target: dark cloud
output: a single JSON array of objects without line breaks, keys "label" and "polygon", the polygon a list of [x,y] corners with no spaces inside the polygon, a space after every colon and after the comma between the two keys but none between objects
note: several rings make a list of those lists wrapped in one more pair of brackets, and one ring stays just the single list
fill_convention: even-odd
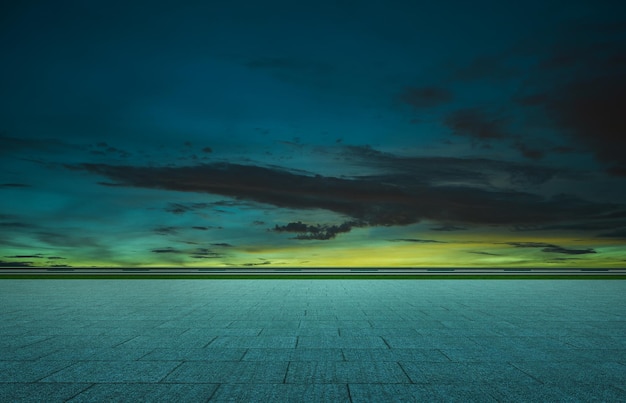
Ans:
[{"label": "dark cloud", "polygon": [[198,248],[190,252],[190,257],[191,257],[195,259],[208,259],[219,258],[223,256],[222,254],[218,253],[206,248]]},{"label": "dark cloud", "polygon": [[435,240],[426,239],[406,238],[402,238],[398,239],[393,239],[389,241],[396,242],[400,242],[419,243],[446,243],[446,242]]},{"label": "dark cloud", "polygon": [[491,252],[477,251],[469,251],[468,253],[480,255],[493,256],[501,256],[500,254],[490,253]]},{"label": "dark cloud", "polygon": [[4,256],[6,258],[25,259],[24,258],[30,259],[35,258],[39,259],[40,258],[44,258],[44,256],[40,254],[37,254],[33,255],[22,255]]},{"label": "dark cloud", "polygon": [[152,253],[165,254],[178,254],[183,253],[182,251],[175,248],[170,247],[166,247],[164,248],[160,248],[152,249],[151,251]]},{"label": "dark cloud", "polygon": [[255,266],[269,265],[272,264],[271,261],[262,261],[264,262],[252,263],[244,263],[242,266],[250,267]]},{"label": "dark cloud", "polygon": [[174,235],[178,233],[179,227],[169,226],[161,226],[153,229],[153,232],[159,235]]},{"label": "dark cloud", "polygon": [[213,243],[210,245],[214,246],[225,247],[231,247],[234,246],[228,243]]},{"label": "dark cloud", "polygon": [[448,224],[447,224],[435,227],[431,227],[430,230],[435,231],[458,231],[467,230],[467,228]]},{"label": "dark cloud", "polygon": [[521,153],[521,155],[528,159],[537,161],[545,157],[545,151],[536,148],[532,148],[523,143],[518,141],[519,142],[515,142],[514,147],[516,149]]},{"label": "dark cloud", "polygon": [[164,247],[162,248],[156,248],[151,250],[152,253],[160,254],[177,255],[186,255],[194,259],[199,259],[218,258],[223,256],[222,254],[214,252],[212,250],[205,248],[198,248],[186,250],[183,250],[171,247]]},{"label": "dark cloud", "polygon": [[519,248],[546,248],[553,247],[556,246],[548,243],[534,242],[506,242],[506,244]]},{"label": "dark cloud", "polygon": [[599,237],[616,238],[621,238],[626,239],[626,228],[621,228],[616,230],[600,234]]},{"label": "dark cloud", "polygon": [[122,158],[127,158],[131,156],[131,153],[127,151],[109,145],[105,142],[99,142],[92,147],[94,147],[89,153],[93,155],[112,156]]},{"label": "dark cloud", "polygon": [[466,81],[485,79],[491,80],[498,79],[506,79],[518,74],[518,70],[505,64],[503,57],[491,56],[482,56],[474,59],[466,65],[456,69],[453,78]]},{"label": "dark cloud", "polygon": [[186,204],[180,203],[169,203],[167,207],[165,207],[164,211],[175,214],[181,214],[192,211],[204,209],[210,206],[206,203],[190,203]]},{"label": "dark cloud", "polygon": [[556,130],[569,139],[576,148],[594,154],[596,159],[604,164],[612,175],[626,176],[626,121],[623,117],[626,109],[626,50],[625,33],[622,29],[617,35],[613,29],[583,27],[579,24],[579,28],[569,27],[566,34],[560,36],[543,51],[539,52],[536,56],[540,61],[535,69],[529,71],[529,77],[522,90],[523,95],[516,98],[518,103],[526,107],[526,112],[536,117],[540,113],[546,127]]},{"label": "dark cloud", "polygon": [[0,184],[0,188],[26,188],[31,187],[31,185],[20,183],[3,183],[5,184]]},{"label": "dark cloud", "polygon": [[452,133],[456,135],[468,137],[475,141],[483,142],[502,139],[510,137],[505,128],[505,121],[500,118],[492,117],[488,116],[486,112],[475,108],[467,108],[458,110],[449,114],[444,120],[444,124],[451,129]]},{"label": "dark cloud", "polygon": [[34,151],[53,152],[75,150],[79,148],[79,147],[72,145],[56,139],[19,138],[12,137],[0,134],[0,155],[11,155],[23,151]]},{"label": "dark cloud", "polygon": [[212,153],[213,151],[211,147],[205,147],[200,150],[204,153]]},{"label": "dark cloud", "polygon": [[[358,177],[350,179],[296,174],[287,171],[256,166],[221,163],[183,167],[153,167],[119,166],[104,164],[82,164],[71,167],[109,177],[128,186],[218,194],[242,200],[295,209],[324,209],[350,217],[360,225],[403,225],[416,223],[423,219],[464,224],[520,225],[557,223],[567,220],[596,217],[601,212],[609,213],[618,209],[620,205],[592,203],[577,199],[557,197],[547,198],[529,193],[491,188],[483,189],[454,185],[421,183],[404,174]],[[175,234],[176,227],[159,227],[154,231],[161,234]]]},{"label": "dark cloud", "polygon": [[1,224],[0,222],[0,227],[12,229],[36,228],[36,225],[30,223],[20,222],[2,222]]},{"label": "dark cloud", "polygon": [[567,254],[572,255],[589,254],[593,254],[597,253],[596,251],[590,248],[586,249],[569,249],[557,246],[551,246],[553,247],[549,247],[542,249],[542,252],[553,253]]},{"label": "dark cloud", "polygon": [[626,110],[626,74],[622,73],[592,78],[577,80],[555,90],[543,105],[550,117],[568,134],[573,138],[576,143],[586,147],[593,152],[596,158],[607,165],[610,173],[621,176],[626,176],[626,120],[623,115]]},{"label": "dark cloud", "polygon": [[286,75],[290,76],[296,74],[310,74],[317,75],[330,73],[333,69],[330,65],[325,64],[312,61],[295,58],[279,57],[265,57],[248,61],[245,65],[252,69],[258,69],[269,70],[282,75]]},{"label": "dark cloud", "polygon": [[0,268],[28,268],[35,267],[34,265],[33,267],[33,262],[16,262],[0,261]]},{"label": "dark cloud", "polygon": [[566,248],[556,245],[548,243],[538,242],[507,242],[506,244],[520,248],[542,248],[542,252],[551,253],[567,254],[572,255],[589,254],[593,254],[598,253],[592,249],[570,249]]},{"label": "dark cloud", "polygon": [[452,93],[446,89],[437,87],[423,87],[419,88],[411,87],[407,87],[398,96],[399,101],[410,106],[417,109],[435,107],[450,102],[452,99]]},{"label": "dark cloud", "polygon": [[530,185],[539,185],[547,182],[560,174],[556,169],[542,166],[480,158],[430,157],[401,157],[388,153],[384,153],[367,146],[344,146],[340,155],[347,162],[368,168],[376,168],[391,175],[385,179],[399,185],[404,183],[408,185],[418,183],[423,183],[438,186],[449,183],[462,183],[466,186],[476,186],[493,188],[494,182],[502,180],[504,174],[510,185],[526,188]]},{"label": "dark cloud", "polygon": [[349,232],[354,227],[360,227],[365,224],[353,221],[345,222],[339,225],[323,225],[319,224],[313,225],[308,225],[299,221],[297,222],[291,222],[282,226],[276,225],[273,230],[276,232],[289,232],[298,234],[294,239],[305,240],[327,240],[335,238],[339,234]]}]

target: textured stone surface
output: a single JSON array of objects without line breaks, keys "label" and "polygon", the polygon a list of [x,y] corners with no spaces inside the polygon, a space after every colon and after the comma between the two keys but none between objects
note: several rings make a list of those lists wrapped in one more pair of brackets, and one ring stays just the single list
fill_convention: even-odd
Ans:
[{"label": "textured stone surface", "polygon": [[626,281],[594,280],[153,280],[0,280],[0,401],[321,401],[336,402],[433,401],[626,401]]}]

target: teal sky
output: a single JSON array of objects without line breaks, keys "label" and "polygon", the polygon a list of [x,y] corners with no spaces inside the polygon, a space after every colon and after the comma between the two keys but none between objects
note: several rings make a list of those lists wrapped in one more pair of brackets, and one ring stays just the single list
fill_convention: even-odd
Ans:
[{"label": "teal sky", "polygon": [[623,267],[626,260],[626,130],[626,7],[619,1],[448,1],[432,2],[399,1],[233,2],[177,1],[16,2],[1,6],[0,125],[0,267],[105,266],[436,266]]}]

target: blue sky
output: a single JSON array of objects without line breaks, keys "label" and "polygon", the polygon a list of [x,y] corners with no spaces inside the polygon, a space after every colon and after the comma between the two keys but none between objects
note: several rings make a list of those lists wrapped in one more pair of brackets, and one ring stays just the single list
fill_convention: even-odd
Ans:
[{"label": "blue sky", "polygon": [[626,24],[624,4],[616,1],[530,1],[513,4],[493,1],[387,2],[318,1],[314,2],[63,2],[21,2],[2,6],[0,84],[4,95],[0,102],[0,265],[5,266],[486,266],[615,267],[624,266],[626,230],[626,137],[623,113],[626,102]]}]

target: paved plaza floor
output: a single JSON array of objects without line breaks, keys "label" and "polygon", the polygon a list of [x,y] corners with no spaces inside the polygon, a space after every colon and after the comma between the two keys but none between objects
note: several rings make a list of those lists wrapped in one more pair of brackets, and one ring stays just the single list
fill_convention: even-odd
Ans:
[{"label": "paved plaza floor", "polygon": [[113,401],[365,402],[420,401],[626,401],[626,280],[64,280],[0,280],[0,402]]}]

